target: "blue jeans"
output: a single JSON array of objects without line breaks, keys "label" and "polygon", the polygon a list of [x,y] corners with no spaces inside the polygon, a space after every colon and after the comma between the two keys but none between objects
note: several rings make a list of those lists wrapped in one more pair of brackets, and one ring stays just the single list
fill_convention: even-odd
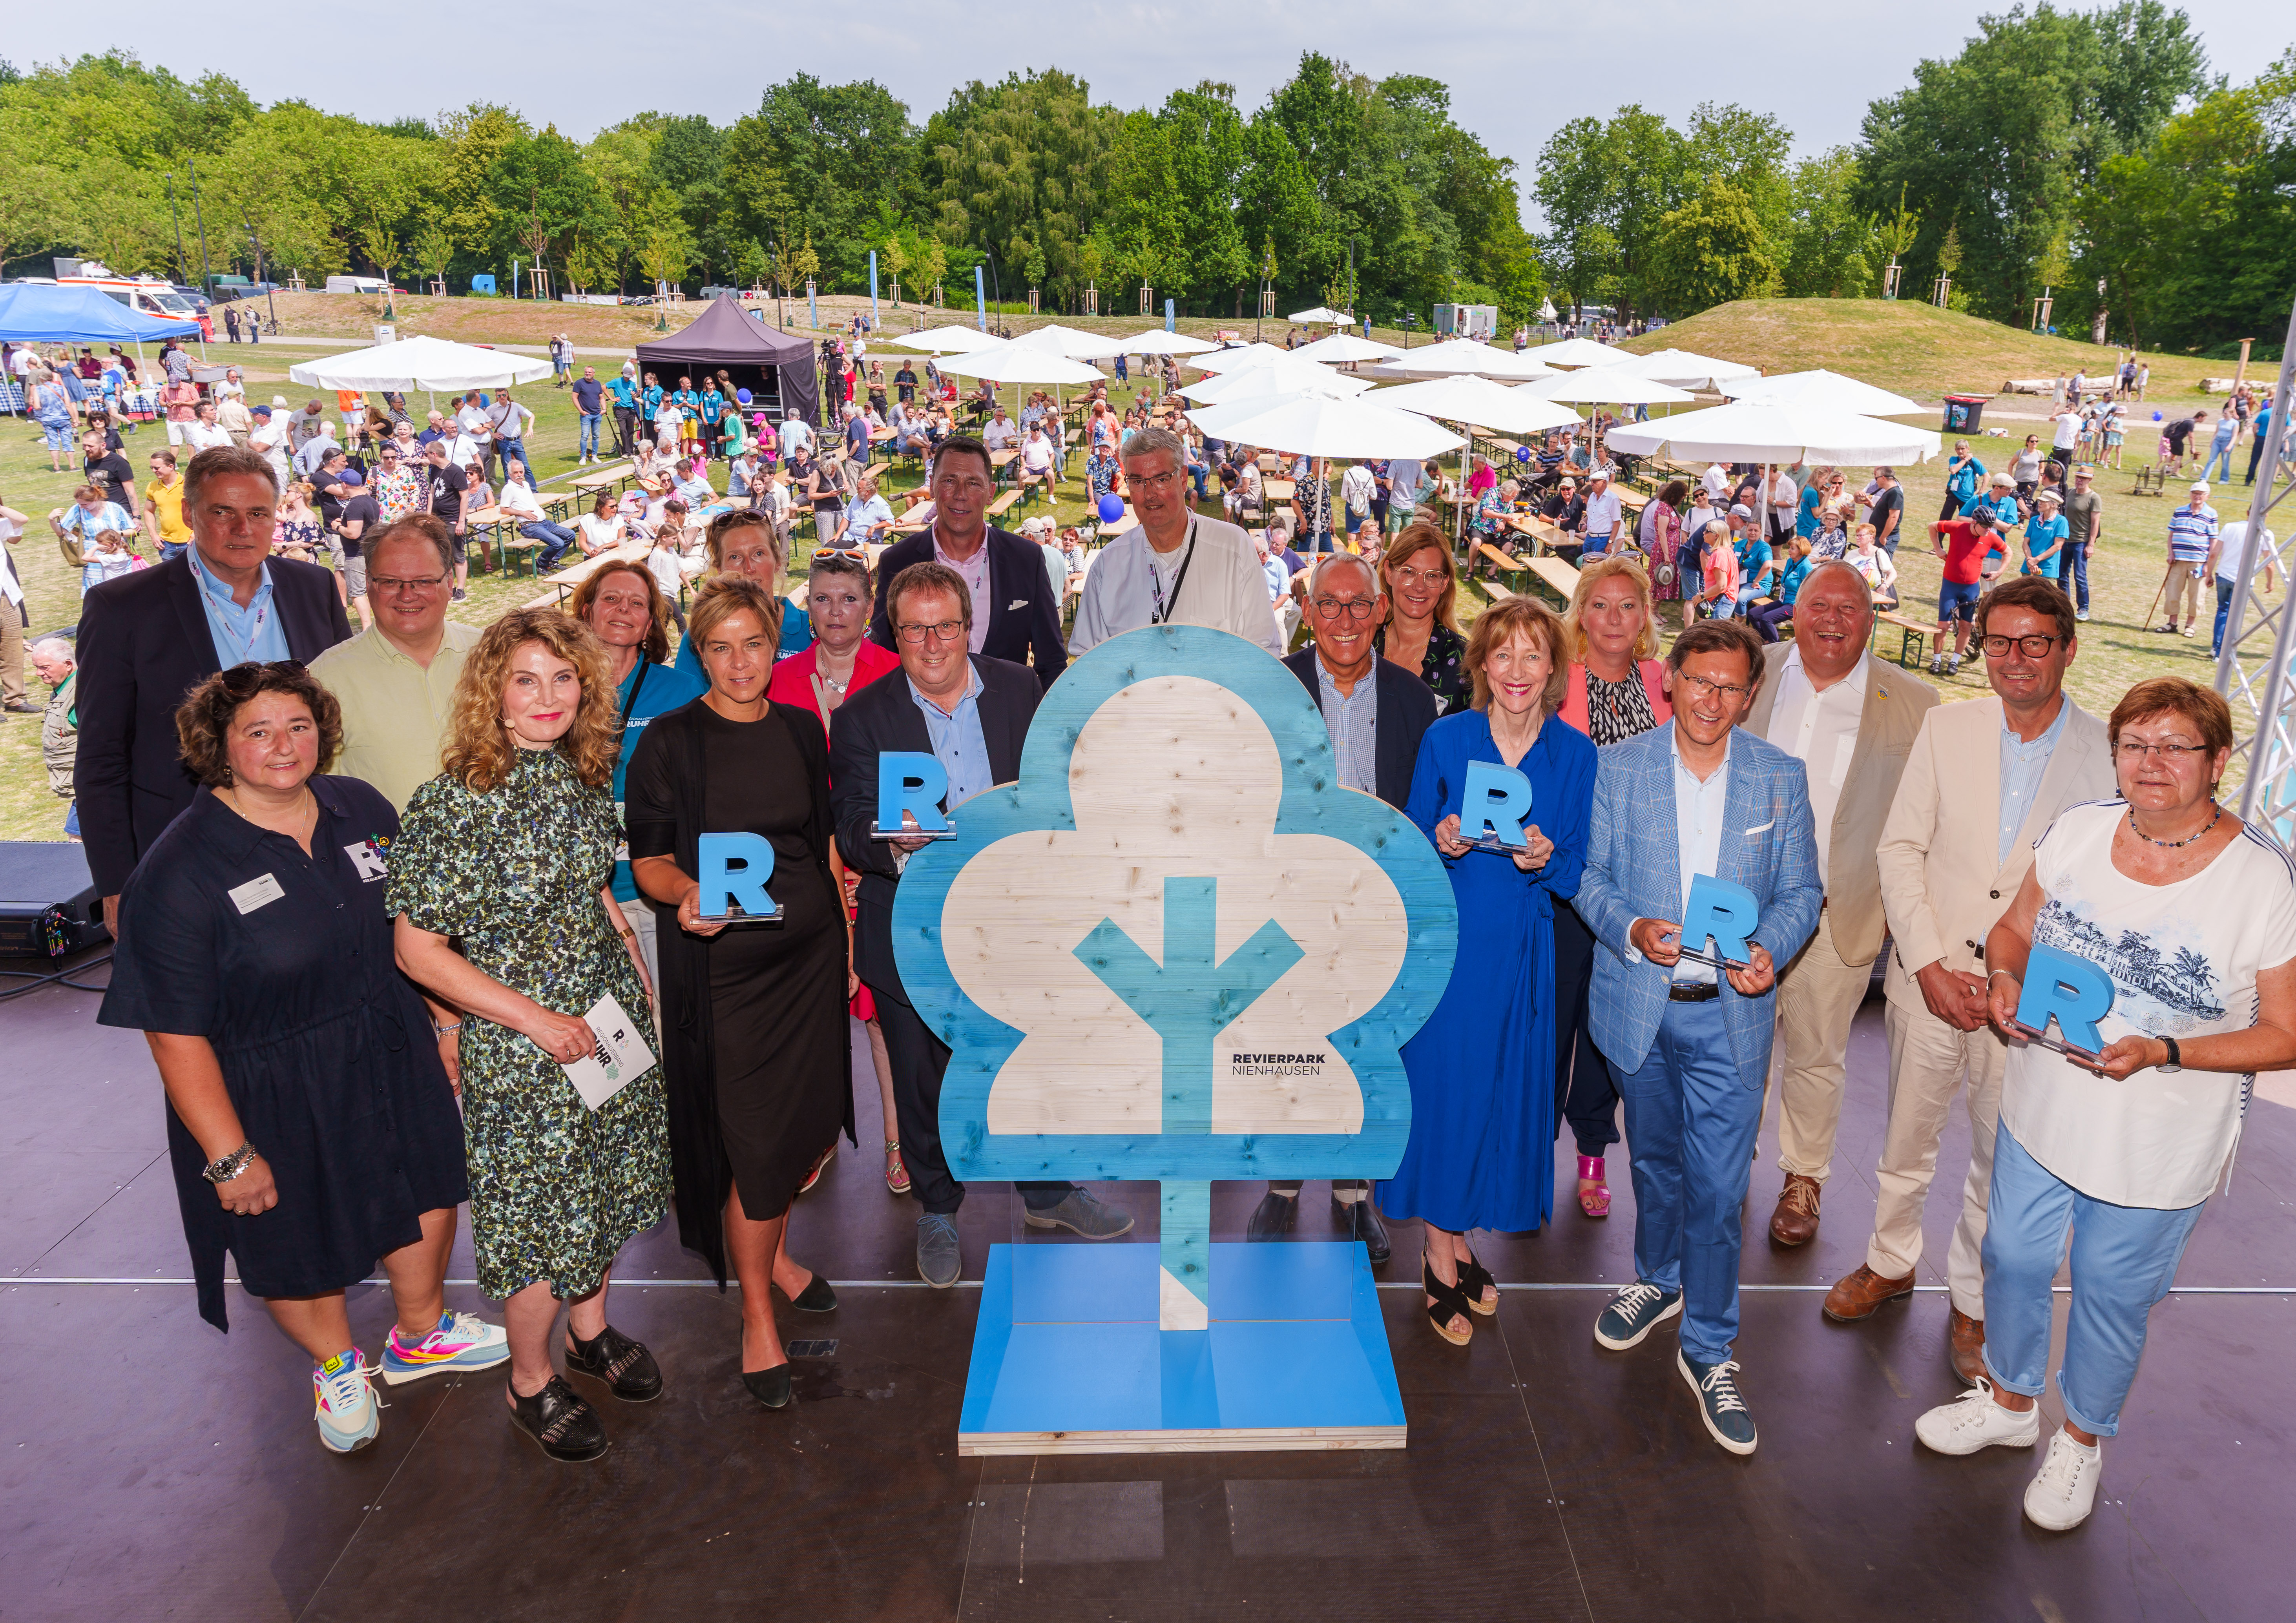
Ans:
[{"label": "blue jeans", "polygon": [[603,414],[578,414],[579,435],[577,455],[595,456],[599,450],[599,439]]},{"label": "blue jeans", "polygon": [[2112,1436],[2144,1346],[2150,1310],[2166,1297],[2205,1202],[2177,1209],[2120,1207],[2082,1194],[2048,1171],[2022,1149],[2004,1124],[1997,1134],[1983,1255],[1987,1371],[1994,1385],[2034,1398],[2045,1392],[2053,1315],[2052,1283],[2070,1235],[2070,1304],[2063,1360],[2055,1378],[2068,1420],[2098,1438]]},{"label": "blue jeans", "polygon": [[1685,1356],[1705,1364],[1728,1359],[1739,1324],[1738,1280],[1743,1226],[1740,1209],[1748,1190],[1764,1090],[1745,1086],[1732,1053],[1719,1000],[1670,1004],[1641,1069],[1619,1075],[1636,1208],[1635,1264],[1637,1279],[1685,1294],[1680,1344]]},{"label": "blue jeans", "polygon": [[189,544],[161,542],[159,548],[161,561],[168,561],[182,554]]},{"label": "blue jeans", "polygon": [[63,830],[67,837],[78,840],[81,836],[76,798],[68,807]]},{"label": "blue jeans", "polygon": [[2198,477],[2204,481],[2218,477],[2210,472],[2212,467],[2221,467],[2221,481],[2229,483],[2232,477],[2232,463],[2233,443],[2229,440],[2215,440],[2212,444]]},{"label": "blue jeans", "polygon": [[526,465],[529,474],[529,486],[538,483],[538,471],[528,456],[522,439],[497,437],[494,442],[494,451],[499,461],[502,477],[507,479],[509,463],[514,459]]},{"label": "blue jeans", "polygon": [[2062,546],[2055,561],[2055,574],[2060,585],[2069,597],[2073,598],[2079,610],[2085,611],[2090,607],[2085,545],[2068,540]]},{"label": "blue jeans", "polygon": [[2225,640],[2236,579],[2219,576],[2215,578],[2216,610],[2211,650],[2212,658],[2220,656]]},{"label": "blue jeans", "polygon": [[523,537],[544,543],[543,549],[537,558],[536,568],[538,573],[551,570],[576,542],[576,535],[571,529],[554,522],[537,521],[521,524],[519,530]]}]

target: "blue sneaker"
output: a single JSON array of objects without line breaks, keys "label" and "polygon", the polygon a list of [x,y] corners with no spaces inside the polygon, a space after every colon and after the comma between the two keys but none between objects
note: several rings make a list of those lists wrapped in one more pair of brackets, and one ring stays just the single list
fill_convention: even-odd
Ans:
[{"label": "blue sneaker", "polygon": [[1660,1324],[1680,1314],[1684,1297],[1680,1291],[1669,1291],[1650,1283],[1638,1281],[1616,1294],[1599,1316],[1594,1334],[1598,1344],[1611,1350],[1626,1350],[1637,1345]]},{"label": "blue sneaker", "polygon": [[336,1454],[349,1454],[370,1444],[379,1432],[379,1403],[370,1384],[377,1371],[365,1364],[362,1352],[355,1347],[312,1366],[316,1418],[323,1445]]},{"label": "blue sneaker", "polygon": [[1755,1425],[1734,1379],[1740,1366],[1735,1360],[1710,1364],[1693,1360],[1678,1349],[1677,1366],[1698,1398],[1702,1417],[1709,1432],[1726,1450],[1741,1456],[1755,1453],[1757,1437]]},{"label": "blue sneaker", "polygon": [[469,1313],[451,1309],[442,1315],[437,1327],[418,1343],[407,1343],[395,1326],[388,1338],[379,1373],[390,1384],[400,1384],[445,1371],[473,1371],[493,1367],[510,1359],[506,1332]]}]

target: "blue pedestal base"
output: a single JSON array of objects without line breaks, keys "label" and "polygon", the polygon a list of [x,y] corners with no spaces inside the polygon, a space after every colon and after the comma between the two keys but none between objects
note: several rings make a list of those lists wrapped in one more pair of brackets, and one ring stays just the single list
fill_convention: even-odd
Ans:
[{"label": "blue pedestal base", "polygon": [[960,1425],[960,1455],[1403,1447],[1405,1416],[1368,1259],[1360,1245],[1341,1243],[1225,1244],[1210,1246],[1210,1324],[1205,1332],[1171,1332],[1158,1330],[1158,1247],[1139,1244],[992,1246]]}]

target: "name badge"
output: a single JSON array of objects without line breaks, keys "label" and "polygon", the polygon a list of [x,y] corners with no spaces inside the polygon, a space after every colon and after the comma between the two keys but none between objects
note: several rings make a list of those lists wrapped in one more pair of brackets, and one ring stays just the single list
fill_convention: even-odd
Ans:
[{"label": "name badge", "polygon": [[283,897],[283,888],[273,873],[266,873],[228,890],[227,894],[242,915],[248,914]]}]

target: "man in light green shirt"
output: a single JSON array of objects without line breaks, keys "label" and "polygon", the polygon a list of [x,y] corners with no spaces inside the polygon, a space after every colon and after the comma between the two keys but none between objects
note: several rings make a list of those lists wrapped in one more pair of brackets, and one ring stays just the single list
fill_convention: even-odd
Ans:
[{"label": "man in light green shirt", "polygon": [[450,720],[455,691],[467,654],[481,635],[477,628],[446,621],[453,576],[453,540],[444,523],[426,513],[404,518],[379,530],[367,545],[368,593],[375,620],[366,631],[330,649],[311,665],[312,674],[335,695],[341,708],[344,745],[334,771],[368,782],[402,814],[415,790],[439,774],[440,750]]}]

